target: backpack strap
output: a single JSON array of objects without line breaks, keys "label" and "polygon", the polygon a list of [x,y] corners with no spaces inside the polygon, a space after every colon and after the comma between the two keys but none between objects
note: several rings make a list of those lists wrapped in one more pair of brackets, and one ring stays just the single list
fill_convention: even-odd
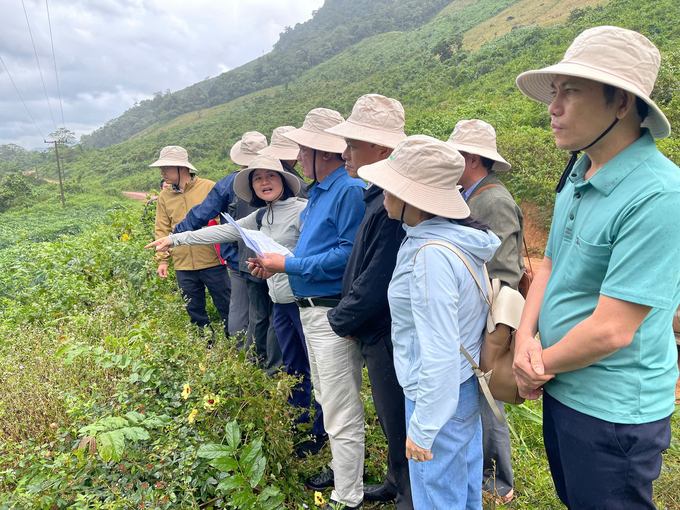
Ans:
[{"label": "backpack strap", "polygon": [[[506,421],[498,406],[492,394],[488,383],[492,373],[490,372],[486,375],[460,342],[460,351],[470,364],[473,371],[478,380],[479,387],[497,420],[501,423]],[[465,265],[473,278],[486,302],[490,306],[489,314],[490,316],[493,302],[493,295],[487,269],[485,263],[483,266],[484,273],[489,291],[489,297],[484,290],[470,262],[460,250],[451,244],[441,241],[430,241],[425,243],[419,248],[414,256],[414,263],[419,252],[426,246],[435,245],[444,247],[455,253]]]},{"label": "backpack strap", "polygon": [[257,212],[256,217],[257,229],[260,230],[262,226],[263,219],[267,211],[267,207],[261,207]]},{"label": "backpack strap", "polygon": [[486,190],[492,187],[499,187],[502,185],[493,183],[492,184],[488,184],[480,188],[475,189],[472,195],[468,197],[467,201],[468,201],[481,193]]}]

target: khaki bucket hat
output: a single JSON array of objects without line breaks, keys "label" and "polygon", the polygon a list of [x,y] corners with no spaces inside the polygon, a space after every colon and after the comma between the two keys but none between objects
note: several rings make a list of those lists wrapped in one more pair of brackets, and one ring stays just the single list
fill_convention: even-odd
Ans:
[{"label": "khaki bucket hat", "polygon": [[633,94],[649,105],[649,113],[641,126],[648,128],[655,139],[668,137],[671,130],[670,124],[661,110],[650,98],[658,73],[661,59],[659,51],[651,41],[639,33],[634,31],[612,26],[600,26],[585,30],[576,38],[566,52],[562,61],[555,65],[537,70],[524,72],[517,77],[516,83],[520,90],[530,98],[549,105],[552,100],[551,85],[555,75],[564,75],[585,78],[620,88]]},{"label": "khaki bucket hat", "polygon": [[470,120],[462,120],[456,123],[455,127],[447,143],[457,150],[460,151],[481,156],[493,160],[492,170],[497,171],[504,171],[509,170],[512,166],[497,152],[496,135],[495,129],[489,124],[483,121],[476,119]]},{"label": "khaki bucket hat", "polygon": [[399,101],[377,94],[367,94],[359,98],[355,104],[349,118],[341,124],[326,130],[329,133],[337,135],[347,139],[351,139],[368,142],[393,149],[407,137],[404,131],[405,119],[404,108]]},{"label": "khaki bucket hat", "polygon": [[284,161],[289,161],[296,160],[299,152],[299,145],[295,142],[283,136],[283,134],[295,130],[296,128],[292,126],[282,126],[274,129],[271,138],[271,142],[269,146],[259,151],[258,154],[265,155],[270,155]]},{"label": "khaki bucket hat", "polygon": [[161,149],[159,159],[148,166],[151,167],[157,167],[172,166],[185,167],[197,172],[197,169],[189,163],[187,150],[179,146],[167,146]]},{"label": "khaki bucket hat", "polygon": [[263,134],[254,131],[244,133],[241,140],[234,144],[230,152],[230,157],[235,164],[242,166],[247,166],[253,158],[257,155],[259,151],[267,147],[267,139]]},{"label": "khaki bucket hat", "polygon": [[447,143],[426,135],[414,135],[407,138],[396,147],[390,157],[382,161],[358,168],[359,177],[380,187],[407,203],[429,213],[448,218],[457,219],[468,218],[470,211],[458,188],[457,184],[465,169],[465,161],[461,154]]},{"label": "khaki bucket hat", "polygon": [[297,195],[301,187],[299,179],[284,170],[278,158],[270,155],[257,155],[251,161],[248,167],[238,172],[237,176],[234,180],[234,192],[242,199],[248,202],[252,201],[253,195],[249,183],[249,177],[256,169],[271,170],[278,172],[285,181],[293,193]]},{"label": "khaki bucket hat", "polygon": [[291,131],[283,133],[283,136],[295,142],[300,145],[319,151],[341,154],[346,149],[346,143],[342,137],[325,132],[325,130],[340,124],[344,122],[344,118],[336,111],[324,108],[317,108],[310,111],[306,116],[301,128]]}]

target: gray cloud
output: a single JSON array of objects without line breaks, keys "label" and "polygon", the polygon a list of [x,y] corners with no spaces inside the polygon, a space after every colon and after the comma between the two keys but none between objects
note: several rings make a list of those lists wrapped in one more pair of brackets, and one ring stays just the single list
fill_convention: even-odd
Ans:
[{"label": "gray cloud", "polygon": [[[63,108],[66,126],[80,135],[92,131],[139,101],[151,97],[154,91],[177,90],[245,63],[269,51],[285,27],[310,18],[312,10],[323,5],[323,0],[192,0],[51,0],[50,10]],[[40,78],[21,2],[3,2],[3,28],[0,32],[0,54],[43,134],[48,135],[54,128]],[[20,101],[4,69],[0,65],[0,144],[16,143],[28,149],[43,146],[42,140]],[[61,117],[44,0],[24,0],[55,120],[61,127]]]}]

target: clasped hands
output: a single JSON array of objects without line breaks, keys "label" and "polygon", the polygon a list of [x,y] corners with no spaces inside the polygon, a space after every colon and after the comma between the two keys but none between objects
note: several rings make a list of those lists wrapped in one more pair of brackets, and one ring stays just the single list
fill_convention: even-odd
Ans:
[{"label": "clasped hands", "polygon": [[518,329],[516,337],[515,354],[513,365],[513,369],[520,396],[528,400],[534,400],[539,398],[543,393],[543,386],[550,380],[555,377],[554,374],[546,374],[545,368],[542,356],[543,350],[540,342],[534,337],[529,334],[521,333]]}]

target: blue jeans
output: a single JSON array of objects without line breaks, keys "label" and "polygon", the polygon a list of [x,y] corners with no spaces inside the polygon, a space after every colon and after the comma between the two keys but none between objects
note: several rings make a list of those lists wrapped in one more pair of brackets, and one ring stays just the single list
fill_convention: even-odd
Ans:
[{"label": "blue jeans", "polygon": [[[482,510],[482,479],[483,469],[482,430],[479,411],[479,395],[477,379],[473,376],[459,386],[459,404],[454,415],[439,431],[431,448],[432,460],[420,463],[409,460],[409,468],[413,501],[415,510]],[[405,401],[407,429],[416,404],[406,397]]]}]

